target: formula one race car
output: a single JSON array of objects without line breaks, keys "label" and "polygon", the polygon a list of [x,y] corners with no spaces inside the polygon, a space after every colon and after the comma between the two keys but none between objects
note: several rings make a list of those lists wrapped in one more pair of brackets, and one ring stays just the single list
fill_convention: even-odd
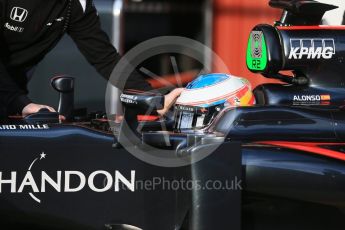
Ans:
[{"label": "formula one race car", "polygon": [[[250,34],[247,53],[247,65],[250,70],[270,78],[278,79],[288,84],[263,84],[254,89],[256,106],[241,106],[242,98],[252,105],[255,99],[245,93],[240,97],[230,98],[240,106],[229,106],[229,95],[213,100],[205,99],[203,103],[177,104],[174,119],[139,122],[138,115],[162,108],[165,99],[162,95],[127,91],[120,97],[125,109],[124,121],[119,128],[112,119],[101,114],[92,114],[87,117],[73,112],[73,77],[57,77],[52,80],[52,85],[60,94],[59,112],[68,118],[69,122],[59,124],[59,114],[42,111],[22,119],[10,118],[2,121],[0,127],[0,229],[192,229],[343,229],[343,220],[345,216],[345,113],[344,65],[345,51],[345,26],[319,26],[325,12],[337,7],[308,0],[270,0],[270,6],[284,9],[282,18],[274,25],[257,25]],[[188,85],[187,91],[192,92],[222,85],[231,80],[231,75],[205,75]],[[214,183],[232,182],[238,178],[242,180],[241,189],[219,187],[215,189]],[[172,187],[175,181],[199,182],[200,187],[194,185],[187,189]],[[213,187],[206,187],[209,182],[213,182]],[[164,127],[169,131],[162,131],[160,127]]]}]

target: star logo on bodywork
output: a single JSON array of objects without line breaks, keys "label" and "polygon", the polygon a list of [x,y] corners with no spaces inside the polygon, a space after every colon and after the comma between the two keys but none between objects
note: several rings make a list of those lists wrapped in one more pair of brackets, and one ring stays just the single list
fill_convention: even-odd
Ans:
[{"label": "star logo on bodywork", "polygon": [[40,155],[40,160],[45,159],[47,154],[46,155],[43,151]]}]

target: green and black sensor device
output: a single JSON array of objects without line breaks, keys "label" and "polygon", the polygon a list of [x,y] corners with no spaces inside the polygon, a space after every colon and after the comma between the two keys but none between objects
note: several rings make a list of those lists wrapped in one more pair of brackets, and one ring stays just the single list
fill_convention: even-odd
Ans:
[{"label": "green and black sensor device", "polygon": [[[284,9],[281,19],[274,24],[276,25],[260,24],[254,27],[249,36],[246,54],[246,64],[248,69],[252,72],[259,73],[268,78],[275,78],[283,81],[289,83],[302,85],[310,83],[336,86],[345,83],[345,78],[343,74],[345,71],[345,26],[332,26],[320,25],[324,14],[330,10],[338,8],[335,6],[314,1],[300,0],[271,0],[269,4],[273,7]],[[293,77],[281,74],[281,71],[292,71]],[[327,76],[332,76],[332,78],[327,78]]]}]

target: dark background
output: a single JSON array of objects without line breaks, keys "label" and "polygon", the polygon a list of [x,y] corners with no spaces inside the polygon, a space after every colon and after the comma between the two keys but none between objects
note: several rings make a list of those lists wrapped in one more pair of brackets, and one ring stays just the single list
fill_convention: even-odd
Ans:
[{"label": "dark background", "polygon": [[[180,0],[168,1],[146,0],[142,2],[132,1],[127,1],[124,5],[124,10],[121,36],[123,41],[121,50],[126,52],[136,45],[144,41],[154,37],[170,35],[188,37],[199,41],[205,44],[204,27],[204,1],[196,0],[192,0],[184,1]],[[104,111],[104,105],[106,82],[86,60],[78,50],[71,38],[66,35],[53,51],[47,55],[45,59],[39,65],[32,80],[29,85],[30,93],[30,97],[37,103],[51,105],[56,107],[58,102],[58,95],[50,86],[50,78],[57,75],[70,75],[76,77],[76,108],[86,107],[91,111],[100,110]],[[114,25],[113,8],[113,0],[94,0],[97,9],[98,9],[103,29],[107,32],[111,40],[115,39],[112,37]],[[144,62],[146,68],[159,75],[165,75],[173,72],[170,64],[164,56],[158,56]],[[178,65],[184,61],[181,71],[186,71],[194,67],[196,63],[190,62],[185,62],[185,59],[177,57]]]}]

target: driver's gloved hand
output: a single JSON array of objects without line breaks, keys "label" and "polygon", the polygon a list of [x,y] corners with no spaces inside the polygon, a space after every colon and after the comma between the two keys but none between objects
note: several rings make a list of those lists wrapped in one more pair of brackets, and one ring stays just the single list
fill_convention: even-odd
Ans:
[{"label": "driver's gloved hand", "polygon": [[177,88],[175,89],[166,95],[165,94],[165,99],[164,108],[161,110],[159,110],[157,111],[160,116],[162,116],[168,112],[170,108],[174,105],[177,99],[181,94],[184,90],[184,88]]}]

